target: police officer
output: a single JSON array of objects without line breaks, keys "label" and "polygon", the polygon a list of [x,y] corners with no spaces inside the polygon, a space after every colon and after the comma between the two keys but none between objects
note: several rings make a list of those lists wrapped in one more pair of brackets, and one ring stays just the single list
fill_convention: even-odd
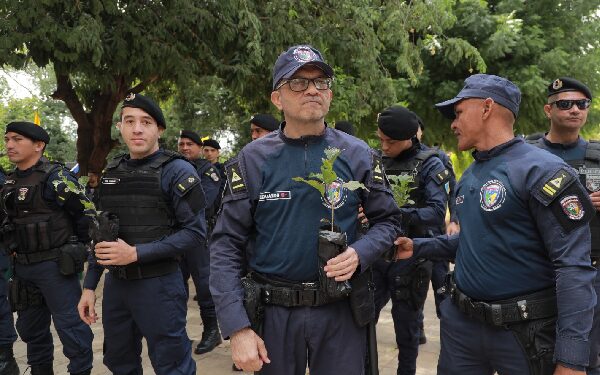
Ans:
[{"label": "police officer", "polygon": [[450,297],[441,303],[441,351],[438,366],[439,374],[533,374],[583,374],[589,355],[589,335],[596,298],[592,283],[597,271],[591,266],[589,221],[594,211],[588,195],[572,169],[559,158],[525,143],[521,137],[514,137],[513,126],[520,104],[520,91],[512,82],[494,75],[477,74],[465,79],[465,86],[456,97],[436,105],[444,116],[453,119],[452,129],[458,139],[458,149],[462,151],[474,148],[474,161],[461,177],[456,190],[456,208],[461,228],[459,236],[443,236],[432,239],[398,239],[398,256],[403,258],[412,254],[432,258],[456,258],[454,276],[447,285]]},{"label": "police officer", "polygon": [[[197,248],[193,248],[184,255],[181,261],[181,266],[184,283],[188,291],[187,283],[191,274],[197,293],[197,299],[200,309],[200,314],[203,324],[203,330],[201,339],[194,351],[197,354],[203,354],[211,351],[222,342],[219,329],[213,300],[209,290],[209,256],[207,242],[202,242]],[[200,178],[202,187],[205,194],[207,208],[205,212],[209,220],[208,212],[216,212],[218,208],[213,207],[219,192],[221,184],[221,179],[217,170],[208,160],[201,158],[202,150],[202,142],[198,134],[189,130],[182,130],[178,142],[178,151],[193,163]]]},{"label": "police officer", "polygon": [[[13,122],[7,125],[4,140],[9,160],[17,166],[8,176],[2,191],[2,204],[8,219],[3,228],[4,246],[14,253],[14,272],[11,289],[11,305],[18,314],[16,328],[21,338],[27,345],[27,360],[33,374],[53,374],[53,339],[50,330],[51,318],[63,345],[63,353],[69,360],[68,371],[72,374],[90,374],[93,358],[92,347],[93,333],[78,317],[76,304],[82,292],[77,274],[82,271],[86,255],[86,249],[83,243],[88,241],[89,212],[84,208],[84,202],[89,202],[74,176],[60,164],[50,162],[41,155],[50,139],[48,133],[41,127],[29,122]],[[67,183],[76,185],[81,192],[68,188]]]},{"label": "police officer", "polygon": [[[7,285],[5,276],[9,267],[9,260],[4,249],[0,249],[0,374],[13,375],[20,375],[19,368],[14,357],[13,350],[13,343],[16,341],[17,337],[14,325],[13,315],[7,297]],[[0,166],[0,186],[4,185],[6,178],[4,171]],[[0,213],[3,218],[5,213]]]},{"label": "police officer", "polygon": [[[391,245],[394,235],[398,231],[397,210],[381,169],[381,161],[364,142],[328,127],[324,122],[332,97],[331,88],[333,69],[325,63],[319,51],[307,45],[293,46],[278,57],[273,70],[272,102],[286,117],[279,130],[245,146],[239,154],[225,166],[228,179],[222,207],[211,245],[211,289],[223,335],[231,337],[232,356],[236,365],[246,371],[260,371],[264,374],[305,374],[307,361],[312,374],[363,374],[366,346],[366,329],[355,323],[347,299],[328,297],[320,288],[317,252],[320,220],[331,216],[331,204],[335,207],[335,223],[348,237],[349,247],[326,263],[321,274],[324,280],[341,282],[350,279],[354,273],[362,273]],[[339,188],[327,195],[332,201],[326,200],[314,188],[291,179],[318,173],[326,150],[330,146],[343,150],[332,168],[344,180],[360,181],[368,188],[354,191]],[[244,290],[241,283],[244,267],[251,271],[250,280],[260,280],[263,290],[264,316],[261,338],[250,326],[250,317],[244,309]],[[356,213],[361,202],[372,226],[367,234],[355,243]],[[339,183],[327,187],[334,190]]]},{"label": "police officer", "polygon": [[[593,265],[597,268],[600,264],[600,143],[596,141],[586,141],[580,137],[580,130],[585,125],[592,98],[591,90],[584,83],[569,77],[560,77],[548,85],[548,100],[543,110],[550,121],[550,130],[546,135],[529,142],[563,159],[579,173],[580,179],[586,188],[594,205],[596,212],[590,224],[592,249],[591,253]],[[589,365],[587,369],[587,374],[600,375],[600,305],[596,304],[593,327],[590,336],[591,345]],[[600,295],[600,273],[598,273],[595,282],[596,295]]]},{"label": "police officer", "polygon": [[95,244],[94,254],[97,261],[92,258],[84,282],[84,291],[78,307],[81,318],[89,325],[97,320],[95,309],[95,290],[105,266],[109,271],[105,280],[103,296],[104,363],[113,374],[141,374],[142,337],[146,338],[149,356],[156,374],[195,374],[196,366],[191,357],[191,344],[186,332],[187,297],[178,261],[179,257],[194,250],[205,241],[206,229],[204,217],[205,200],[199,177],[192,165],[177,153],[159,149],[158,139],[167,127],[160,107],[147,96],[130,93],[123,103],[117,128],[128,148],[129,154],[116,157],[108,165],[100,181],[99,200],[101,209],[117,215],[119,222],[117,241],[102,241]]},{"label": "police officer", "polygon": [[[401,207],[403,229],[408,237],[427,237],[433,235],[432,229],[441,227],[444,223],[447,198],[444,186],[448,180],[449,174],[439,158],[436,150],[427,149],[421,144],[416,136],[419,125],[417,115],[403,106],[392,106],[380,113],[377,120],[378,124],[377,135],[380,141],[385,171],[388,176],[403,175],[412,176],[413,180],[410,198],[414,203]],[[392,298],[392,311],[396,340],[399,349],[397,375],[415,374],[420,335],[421,315],[431,277],[432,265],[430,261],[424,262],[411,259],[390,263],[382,259],[376,262],[373,268],[375,288],[375,302],[378,313]]]},{"label": "police officer", "polygon": [[278,129],[279,125],[279,121],[275,117],[270,114],[261,113],[253,115],[250,120],[250,132],[252,141],[261,138],[274,131]]}]

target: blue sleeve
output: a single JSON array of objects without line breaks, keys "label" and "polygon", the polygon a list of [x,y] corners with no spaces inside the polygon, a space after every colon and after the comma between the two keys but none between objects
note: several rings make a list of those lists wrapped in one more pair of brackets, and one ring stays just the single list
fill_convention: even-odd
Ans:
[{"label": "blue sleeve", "polygon": [[203,171],[198,171],[201,181],[202,186],[206,200],[206,207],[212,207],[218,195],[222,179],[219,171],[215,167],[211,166]]},{"label": "blue sleeve", "polygon": [[93,250],[88,253],[88,266],[87,271],[84,278],[83,284],[83,288],[92,290],[96,289],[99,282],[104,271],[104,267],[98,264],[96,261]]},{"label": "blue sleeve", "polygon": [[392,246],[394,241],[400,233],[400,211],[393,198],[393,195],[387,183],[385,178],[381,177],[374,171],[375,167],[370,160],[376,160],[380,163],[380,158],[374,151],[369,149],[368,156],[361,160],[367,160],[369,164],[364,166],[360,166],[356,169],[368,168],[364,171],[365,178],[362,182],[368,187],[369,191],[362,189],[360,191],[364,212],[371,226],[367,232],[349,247],[355,248],[358,255],[361,273],[366,270],[387,250]]},{"label": "blue sleeve", "polygon": [[170,201],[178,226],[178,230],[172,234],[160,240],[144,244],[129,244],[136,246],[139,263],[145,263],[167,258],[172,258],[198,246],[206,237],[206,224],[204,214],[205,205],[197,201],[203,199],[202,187],[199,182],[182,191],[178,187],[183,182],[192,177],[199,181],[199,177],[194,167],[188,162],[177,159],[164,166],[161,181],[163,193]]},{"label": "blue sleeve", "polygon": [[[229,337],[237,331],[250,326],[249,320],[243,305],[244,292],[241,283],[242,272],[245,268],[245,257],[244,250],[254,224],[253,213],[253,205],[246,189],[233,194],[229,180],[225,186],[225,190],[221,210],[211,237],[210,252],[210,291],[214,301],[221,331],[224,337]],[[239,161],[240,173],[247,186],[248,180],[243,162],[243,152],[238,157],[231,159],[227,166]]]},{"label": "blue sleeve", "polygon": [[455,259],[458,248],[459,238],[459,234],[450,236],[448,235],[443,235],[432,238],[417,238],[413,239],[413,257],[418,258],[424,258],[432,260],[451,260]]},{"label": "blue sleeve", "polygon": [[[589,334],[592,326],[593,312],[597,297],[592,285],[596,275],[596,269],[592,267],[590,258],[591,240],[590,229],[588,223],[593,211],[592,205],[587,193],[572,170],[565,165],[561,168],[571,174],[572,183],[553,198],[549,198],[543,193],[545,185],[558,170],[560,166],[544,176],[539,183],[530,188],[531,197],[529,201],[530,208],[550,259],[554,265],[558,311],[554,360],[573,366],[586,366],[589,359]],[[568,200],[572,201],[575,196],[579,201],[584,214],[580,219],[571,219],[565,205]]]},{"label": "blue sleeve", "polygon": [[445,221],[446,207],[448,197],[443,183],[441,184],[434,178],[436,174],[442,172],[446,169],[440,160],[436,157],[431,157],[425,161],[422,170],[420,179],[419,188],[424,190],[425,200],[425,207],[403,207],[400,209],[402,214],[402,222],[407,225],[434,226],[443,226]]}]

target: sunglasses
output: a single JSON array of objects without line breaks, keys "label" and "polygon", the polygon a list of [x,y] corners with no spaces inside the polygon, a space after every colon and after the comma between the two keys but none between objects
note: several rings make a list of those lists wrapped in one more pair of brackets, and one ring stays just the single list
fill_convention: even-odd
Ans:
[{"label": "sunglasses", "polygon": [[303,78],[293,78],[282,82],[276,87],[276,91],[277,90],[286,84],[289,84],[290,89],[295,92],[300,92],[305,90],[308,88],[310,81],[314,84],[317,90],[326,90],[330,88],[332,84],[332,78],[317,78],[313,79]]},{"label": "sunglasses", "polygon": [[563,110],[568,110],[572,108],[574,104],[575,105],[577,106],[579,110],[584,110],[590,107],[591,103],[591,99],[581,99],[577,100],[559,100],[549,103],[549,105],[555,104],[558,109]]}]

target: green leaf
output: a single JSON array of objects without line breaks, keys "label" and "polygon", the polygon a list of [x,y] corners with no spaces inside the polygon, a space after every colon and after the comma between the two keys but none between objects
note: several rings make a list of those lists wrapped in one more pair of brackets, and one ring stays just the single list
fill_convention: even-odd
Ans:
[{"label": "green leaf", "polygon": [[292,180],[299,182],[303,182],[309,185],[318,190],[321,195],[322,196],[323,196],[325,192],[324,185],[323,183],[315,180],[308,180],[301,177],[293,177]]},{"label": "green leaf", "polygon": [[365,189],[363,190],[369,191],[369,189],[363,184],[357,181],[347,181],[349,182],[344,182],[343,187],[351,191],[354,191],[360,188]]}]

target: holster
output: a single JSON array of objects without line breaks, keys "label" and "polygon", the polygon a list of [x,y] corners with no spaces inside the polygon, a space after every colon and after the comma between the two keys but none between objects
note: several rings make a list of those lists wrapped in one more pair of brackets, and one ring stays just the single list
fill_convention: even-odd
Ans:
[{"label": "holster", "polygon": [[348,281],[338,282],[333,278],[327,277],[324,268],[329,260],[337,256],[347,248],[347,239],[345,233],[340,233],[327,230],[319,230],[318,257],[319,284],[320,288],[326,295],[332,299],[340,299],[346,297],[350,294],[352,287]]},{"label": "holster", "polygon": [[374,299],[374,284],[372,280],[372,271],[370,268],[364,272],[357,274],[350,280],[352,288],[350,294],[350,305],[353,317],[355,322],[359,327],[363,327],[373,321],[376,313]]},{"label": "holster", "polygon": [[65,276],[69,276],[83,272],[84,268],[84,264],[87,257],[87,248],[83,243],[77,242],[69,242],[59,248],[58,264],[60,273]]},{"label": "holster", "polygon": [[264,304],[262,300],[262,289],[260,284],[259,284],[248,275],[241,279],[242,286],[244,290],[244,307],[250,321],[252,330],[261,337],[264,318]]},{"label": "holster", "polygon": [[416,311],[422,309],[426,300],[432,273],[433,262],[421,258],[416,260],[405,273],[398,275],[394,277],[392,298],[397,301],[405,301]]},{"label": "holster", "polygon": [[508,327],[515,335],[520,345],[526,356],[531,375],[552,375],[555,370],[555,364],[553,361],[554,350],[556,338],[556,317],[552,317],[529,321],[529,322],[509,324]]},{"label": "holster", "polygon": [[13,276],[8,282],[8,299],[12,312],[23,311],[30,307],[40,306],[44,303],[43,296],[40,290],[35,286],[25,282]]}]

